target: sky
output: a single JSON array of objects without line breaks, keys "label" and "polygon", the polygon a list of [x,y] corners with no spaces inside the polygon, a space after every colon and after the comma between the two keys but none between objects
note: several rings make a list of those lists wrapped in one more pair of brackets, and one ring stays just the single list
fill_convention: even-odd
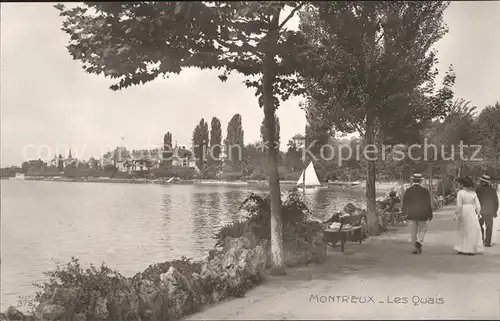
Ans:
[{"label": "sky", "polygon": [[[62,20],[50,3],[1,3],[0,91],[1,99],[1,167],[19,165],[26,159],[40,158],[47,160],[60,153],[66,156],[70,146],[74,157],[86,159],[92,156],[97,157],[118,145],[133,149],[158,147],[162,142],[164,134],[169,131],[173,133],[173,142],[182,145],[190,145],[193,130],[202,117],[209,121],[215,116],[221,120],[225,137],[227,123],[235,113],[241,113],[246,144],[259,140],[263,111],[259,107],[253,90],[245,88],[242,76],[232,75],[226,83],[219,81],[214,71],[187,70],[169,79],[159,79],[144,85],[115,92],[108,89],[111,81],[102,77],[85,73],[78,62],[73,60],[66,49],[68,37],[60,28]],[[453,1],[445,13],[445,21],[451,31],[437,45],[440,70],[446,70],[449,64],[453,64],[457,77],[455,92],[456,96],[470,101],[480,109],[500,100],[500,1]],[[304,132],[305,120],[304,113],[299,106],[300,98],[295,98],[282,104],[277,112],[280,119],[282,148],[294,134]],[[292,18],[290,28],[297,27],[298,20]]]}]

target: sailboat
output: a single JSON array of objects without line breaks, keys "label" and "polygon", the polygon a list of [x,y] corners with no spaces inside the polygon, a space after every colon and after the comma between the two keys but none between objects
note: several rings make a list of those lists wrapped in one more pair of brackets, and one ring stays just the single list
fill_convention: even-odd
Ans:
[{"label": "sailboat", "polygon": [[299,187],[303,187],[303,186],[305,182],[305,187],[306,189],[317,188],[321,188],[322,186],[317,176],[314,166],[313,162],[310,162],[306,169],[302,171],[302,172],[299,179],[298,180],[296,185]]}]

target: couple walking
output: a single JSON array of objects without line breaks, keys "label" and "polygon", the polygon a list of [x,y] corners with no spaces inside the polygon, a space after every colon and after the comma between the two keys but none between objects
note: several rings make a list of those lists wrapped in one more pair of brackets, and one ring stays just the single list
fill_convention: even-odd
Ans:
[{"label": "couple walking", "polygon": [[458,220],[458,235],[457,242],[454,248],[459,254],[465,254],[472,255],[484,252],[484,247],[491,247],[492,243],[493,223],[496,217],[499,206],[499,202],[497,192],[491,185],[491,180],[489,176],[483,175],[480,179],[480,187],[475,189],[474,183],[469,177],[459,178],[457,181],[462,187],[457,196],[457,205],[455,211],[455,219]]},{"label": "couple walking", "polygon": [[[455,217],[458,221],[458,228],[456,245],[453,247],[458,253],[471,255],[483,252],[485,246],[491,246],[493,219],[497,216],[498,206],[498,199],[497,192],[490,186],[491,182],[487,175],[483,175],[480,180],[482,185],[475,192],[474,185],[471,179],[467,177],[456,180],[462,187],[457,196],[457,206],[455,210]],[[403,206],[402,211],[409,221],[411,240],[414,247],[413,254],[418,254],[422,253],[423,243],[427,228],[427,224],[433,219],[433,212],[431,199],[429,191],[421,185],[423,178],[421,174],[415,173],[412,177],[412,181],[413,185],[407,189],[403,197]],[[484,224],[486,227],[486,234],[483,228]]]}]

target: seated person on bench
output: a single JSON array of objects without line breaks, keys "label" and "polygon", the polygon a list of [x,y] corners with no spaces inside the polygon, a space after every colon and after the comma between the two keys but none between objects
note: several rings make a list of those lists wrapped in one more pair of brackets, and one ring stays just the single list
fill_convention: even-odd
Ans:
[{"label": "seated person on bench", "polygon": [[397,195],[396,191],[391,191],[388,198],[386,208],[385,207],[386,212],[397,212],[400,210],[394,206],[397,204],[402,202],[401,201]]},{"label": "seated person on bench", "polygon": [[338,212],[333,214],[331,218],[321,223],[330,225],[329,224],[337,222],[338,224],[340,221],[340,217],[345,214],[343,213],[350,215],[354,215],[357,210],[358,210],[352,203],[348,203],[344,208],[343,211],[345,212]]},{"label": "seated person on bench", "polygon": [[439,195],[438,198],[439,206],[441,207],[445,205],[445,197],[444,199],[443,195]]}]

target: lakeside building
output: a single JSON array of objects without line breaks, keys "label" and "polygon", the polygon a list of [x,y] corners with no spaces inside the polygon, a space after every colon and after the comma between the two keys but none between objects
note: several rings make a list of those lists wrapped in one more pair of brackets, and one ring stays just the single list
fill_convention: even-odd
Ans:
[{"label": "lakeside building", "polygon": [[[100,160],[102,167],[111,165],[116,167],[118,171],[132,173],[130,172],[137,171],[150,170],[160,167],[161,163],[164,161],[163,156],[165,152],[164,148],[151,150],[136,150],[128,151],[123,147],[118,147],[115,151],[106,153]],[[177,167],[189,167],[197,169],[196,160],[193,156],[192,151],[188,149],[185,145],[175,146],[171,159],[172,166]]]},{"label": "lakeside building", "polygon": [[75,164],[79,161],[76,159],[75,160],[72,156],[71,149],[70,147],[68,155],[66,159],[64,159],[64,167],[65,167],[69,165],[77,165]]},{"label": "lakeside building", "polygon": [[196,161],[192,151],[188,149],[185,145],[181,145],[179,146],[175,146],[173,153],[172,160],[172,166],[177,167],[184,167],[197,168]]},{"label": "lakeside building", "polygon": [[68,155],[65,159],[60,153],[59,156],[55,155],[54,156],[48,163],[49,167],[60,168],[64,168],[69,165],[75,165],[78,163],[78,159],[72,157],[71,147],[68,153]]},{"label": "lakeside building", "polygon": [[54,167],[58,167],[59,161],[58,157],[56,156],[58,155],[54,155],[54,158],[49,161],[49,166]]},{"label": "lakeside building", "polygon": [[304,148],[305,144],[306,138],[305,136],[300,134],[295,134],[291,139],[294,143],[296,147],[297,148],[302,149],[300,148]]},{"label": "lakeside building", "polygon": [[96,158],[91,157],[87,163],[89,168],[92,169],[99,169],[100,167],[100,160],[94,159]]}]

